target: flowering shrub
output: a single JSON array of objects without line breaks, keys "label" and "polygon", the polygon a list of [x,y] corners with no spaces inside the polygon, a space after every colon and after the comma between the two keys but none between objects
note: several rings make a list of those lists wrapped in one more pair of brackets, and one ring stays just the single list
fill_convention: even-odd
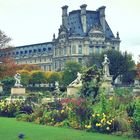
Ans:
[{"label": "flowering shrub", "polygon": [[9,103],[3,100],[1,101],[0,102],[0,116],[10,117],[14,117],[18,114],[22,113],[31,114],[33,112],[32,107],[27,105],[24,103],[20,101],[12,102]]},{"label": "flowering shrub", "polygon": [[140,138],[140,100],[138,100],[136,101],[135,110],[133,116],[133,121],[132,128],[134,132],[134,135]]},{"label": "flowering shrub", "polygon": [[113,126],[114,118],[110,116],[106,115],[108,114],[101,113],[103,114],[95,113],[93,114],[92,114],[91,118],[87,125],[85,125],[85,128],[90,130],[95,131],[106,133],[109,133],[113,131]]}]

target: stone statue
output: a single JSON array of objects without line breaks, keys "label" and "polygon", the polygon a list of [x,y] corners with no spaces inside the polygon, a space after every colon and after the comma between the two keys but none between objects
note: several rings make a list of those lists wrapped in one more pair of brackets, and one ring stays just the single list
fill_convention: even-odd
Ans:
[{"label": "stone statue", "polygon": [[77,78],[70,84],[68,85],[71,86],[77,86],[77,85],[81,86],[82,83],[81,78],[82,74],[78,72],[77,74]]},{"label": "stone statue", "polygon": [[104,54],[104,61],[102,62],[103,68],[103,73],[105,77],[111,76],[110,75],[109,70],[109,66],[110,62],[106,54]]},{"label": "stone statue", "polygon": [[55,90],[58,91],[59,91],[59,85],[58,81],[55,81]]},{"label": "stone statue", "polygon": [[134,82],[134,86],[136,87],[140,87],[140,85],[139,80],[135,79]]},{"label": "stone statue", "polygon": [[17,87],[22,87],[21,83],[20,80],[21,82],[21,77],[19,73],[16,73],[14,77],[14,78],[16,81],[14,86]]}]

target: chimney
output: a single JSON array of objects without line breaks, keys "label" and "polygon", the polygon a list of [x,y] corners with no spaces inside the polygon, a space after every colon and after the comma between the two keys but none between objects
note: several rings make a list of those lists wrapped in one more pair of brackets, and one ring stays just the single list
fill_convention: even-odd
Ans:
[{"label": "chimney", "polygon": [[100,16],[100,22],[102,26],[104,33],[105,31],[105,8],[107,7],[103,6],[98,9]]},{"label": "chimney", "polygon": [[87,5],[85,4],[84,4],[80,6],[81,10],[81,17],[82,25],[84,33],[88,32],[87,31],[87,22],[86,13],[86,9]]},{"label": "chimney", "polygon": [[66,27],[67,27],[68,21],[67,16],[67,12],[68,6],[66,5],[62,7],[62,25]]}]

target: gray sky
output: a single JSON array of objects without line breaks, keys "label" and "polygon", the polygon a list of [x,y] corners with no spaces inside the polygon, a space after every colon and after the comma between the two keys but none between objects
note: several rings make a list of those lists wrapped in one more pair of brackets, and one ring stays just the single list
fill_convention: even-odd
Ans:
[{"label": "gray sky", "polygon": [[69,5],[68,11],[80,9],[80,5],[87,4],[87,10],[95,10],[101,6],[106,6],[106,19],[112,30],[115,35],[118,30],[120,34],[121,44],[120,48],[122,51],[126,50],[134,55],[134,59],[137,60],[137,55],[140,54],[140,0],[0,0],[0,29],[6,33],[6,34],[12,38],[12,42],[11,42],[14,46],[32,44],[51,41],[52,39],[53,33],[58,34],[58,29],[61,23],[61,16],[62,14],[61,7],[65,5]]}]

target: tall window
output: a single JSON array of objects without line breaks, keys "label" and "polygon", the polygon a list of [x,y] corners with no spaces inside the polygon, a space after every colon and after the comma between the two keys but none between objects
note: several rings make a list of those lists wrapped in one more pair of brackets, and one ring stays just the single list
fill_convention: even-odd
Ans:
[{"label": "tall window", "polygon": [[95,48],[95,53],[98,54],[100,53],[100,48],[101,47],[97,46]]},{"label": "tall window", "polygon": [[82,54],[82,45],[79,45],[78,48],[78,54]]},{"label": "tall window", "polygon": [[69,50],[69,54],[72,54],[72,49],[70,45]]},{"label": "tall window", "polygon": [[78,63],[82,64],[82,58],[78,58]]},{"label": "tall window", "polygon": [[72,47],[72,54],[76,54],[76,46],[74,44]]},{"label": "tall window", "polygon": [[93,45],[89,45],[89,54],[93,54]]},{"label": "tall window", "polygon": [[67,53],[66,47],[64,47],[64,51],[63,49],[64,53],[65,56]]}]

